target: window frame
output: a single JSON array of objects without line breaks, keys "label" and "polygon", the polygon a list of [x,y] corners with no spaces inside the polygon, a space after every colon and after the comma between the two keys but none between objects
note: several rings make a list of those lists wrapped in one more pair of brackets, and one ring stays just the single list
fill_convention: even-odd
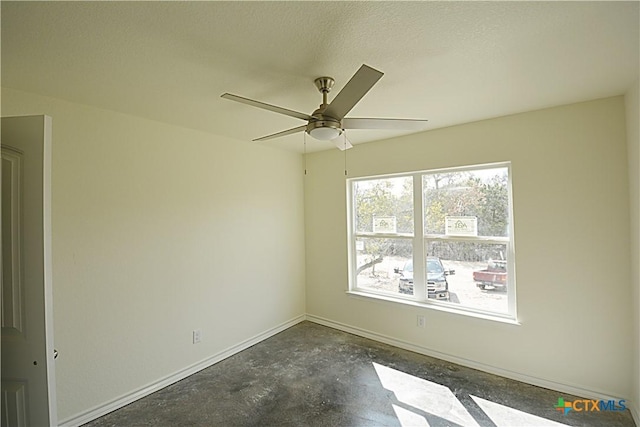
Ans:
[{"label": "window frame", "polygon": [[[511,162],[502,162],[396,173],[355,177],[346,179],[347,193],[348,286],[348,292],[355,295],[415,305],[472,316],[517,323],[515,265],[515,245]],[[449,236],[442,234],[425,234],[423,176],[437,173],[470,172],[497,168],[507,168],[508,236]],[[507,301],[508,309],[506,313],[486,310],[428,298],[425,270],[426,264],[426,246],[429,241],[467,242],[506,245],[507,271]],[[355,184],[359,182],[400,177],[413,177],[413,208],[414,222],[413,233],[389,233],[357,232],[356,216]],[[358,287],[356,275],[357,267],[357,257],[356,242],[358,238],[410,239],[412,243],[414,295],[397,294]]]}]

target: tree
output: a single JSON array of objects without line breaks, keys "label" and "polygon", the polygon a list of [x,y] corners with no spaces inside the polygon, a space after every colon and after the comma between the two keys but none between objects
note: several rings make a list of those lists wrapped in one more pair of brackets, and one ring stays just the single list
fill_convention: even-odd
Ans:
[{"label": "tree", "polygon": [[[396,228],[398,233],[408,233],[413,232],[413,181],[411,177],[389,178],[357,183],[355,187],[356,219],[356,231],[360,233],[373,232],[373,222],[375,217],[387,217],[392,216],[396,218]],[[363,238],[364,252],[368,257],[359,272],[371,266],[373,275],[375,272],[375,265],[383,260],[384,256],[398,256],[409,257],[412,252],[411,241],[407,239],[371,238]]]},{"label": "tree", "polygon": [[[356,202],[356,226],[357,232],[373,232],[373,221],[375,216],[389,216],[393,210],[394,202],[392,192],[392,181],[383,179],[374,181],[362,182],[357,183],[355,192]],[[365,239],[364,244],[364,253],[370,256],[365,265],[370,264],[373,273],[375,276],[375,265],[380,262],[390,249],[390,245],[388,239]],[[358,272],[362,271],[359,267]]]},{"label": "tree", "polygon": [[[424,212],[425,216],[425,231],[429,234],[445,234],[445,217],[450,216],[469,216],[477,218],[479,236],[507,236],[508,228],[508,182],[506,170],[497,172],[493,177],[482,176],[469,172],[458,172],[442,174],[431,174],[425,176]],[[462,261],[477,261],[496,256],[496,245],[471,242],[455,242],[429,241],[427,248],[427,253],[446,259],[454,259]]]},{"label": "tree", "polygon": [[373,232],[373,218],[376,216],[389,216],[393,210],[394,203],[392,192],[392,183],[388,180],[378,180],[361,183],[356,183],[356,222],[357,232]]},{"label": "tree", "polygon": [[507,236],[509,219],[508,216],[508,200],[507,175],[496,175],[487,183],[482,185],[483,202],[479,212],[478,228],[481,235],[494,236]]},{"label": "tree", "polygon": [[[495,170],[495,175],[490,177],[491,170],[486,170],[481,173],[467,171],[427,174],[423,176],[424,225],[426,234],[445,235],[445,219],[449,216],[469,216],[477,218],[479,236],[507,237],[509,223],[508,210],[508,178],[506,169]],[[395,216],[398,233],[410,233],[414,231],[413,179],[409,177],[377,179],[359,182],[355,184],[356,222],[356,233],[373,233],[373,222],[375,217]],[[481,261],[496,256],[496,245],[467,241],[446,242],[433,240],[428,242],[427,253],[446,259],[454,259],[464,261]],[[412,243],[410,239],[381,238],[367,237],[359,239],[364,245],[362,250],[367,256],[363,265],[358,268],[358,272],[370,268],[375,275],[375,265],[381,262],[385,256],[393,256],[412,257]]]}]

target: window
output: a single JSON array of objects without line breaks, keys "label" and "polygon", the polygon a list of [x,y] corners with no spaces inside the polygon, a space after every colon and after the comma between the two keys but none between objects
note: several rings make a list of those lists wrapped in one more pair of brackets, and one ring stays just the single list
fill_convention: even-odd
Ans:
[{"label": "window", "polygon": [[402,301],[406,300],[469,312],[515,319],[515,296],[514,255],[509,164],[489,165],[412,173],[389,176],[352,179],[348,181],[349,205],[350,290],[363,294]]}]

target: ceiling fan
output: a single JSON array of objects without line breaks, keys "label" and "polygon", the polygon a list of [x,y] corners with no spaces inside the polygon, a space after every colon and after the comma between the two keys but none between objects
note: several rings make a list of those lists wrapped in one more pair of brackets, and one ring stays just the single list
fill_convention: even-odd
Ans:
[{"label": "ceiling fan", "polygon": [[303,120],[307,122],[307,124],[256,139],[253,141],[263,141],[304,131],[317,140],[333,140],[337,147],[343,150],[352,147],[345,138],[344,142],[336,140],[346,129],[376,129],[399,130],[423,130],[427,120],[398,119],[384,118],[349,118],[345,117],[354,107],[361,100],[383,75],[383,73],[363,64],[349,81],[333,99],[331,103],[327,103],[327,96],[334,84],[334,79],[330,77],[318,77],[314,82],[323,97],[322,105],[310,115],[235,95],[226,92],[220,97]]}]

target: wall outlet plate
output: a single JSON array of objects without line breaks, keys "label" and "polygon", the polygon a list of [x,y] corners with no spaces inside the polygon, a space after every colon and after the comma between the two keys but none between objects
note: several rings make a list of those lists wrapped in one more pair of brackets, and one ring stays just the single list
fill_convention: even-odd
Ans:
[{"label": "wall outlet plate", "polygon": [[195,329],[197,330],[193,330],[192,336],[193,340],[193,344],[196,344],[201,342],[202,334],[200,329]]},{"label": "wall outlet plate", "polygon": [[417,326],[421,328],[424,328],[425,326],[425,316],[423,315],[418,315],[417,318]]}]

